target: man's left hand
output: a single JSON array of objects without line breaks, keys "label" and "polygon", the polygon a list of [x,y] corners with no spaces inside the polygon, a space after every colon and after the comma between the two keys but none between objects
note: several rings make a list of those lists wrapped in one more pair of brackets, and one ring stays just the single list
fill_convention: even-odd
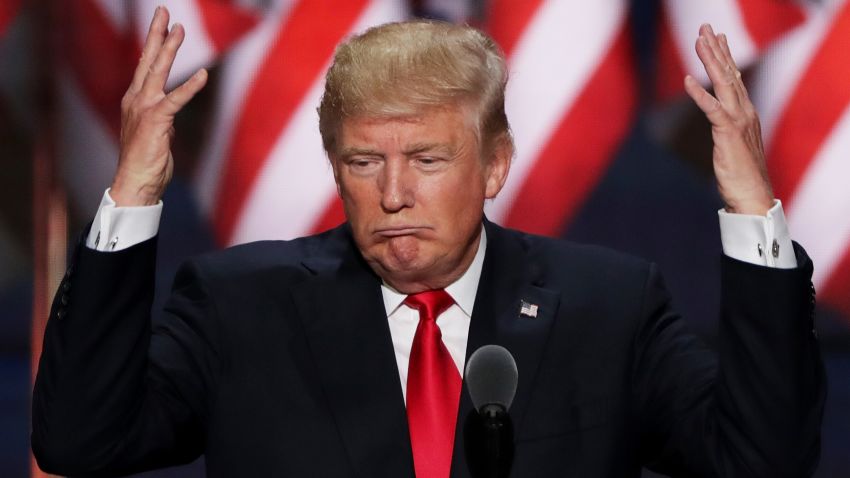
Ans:
[{"label": "man's left hand", "polygon": [[774,199],[767,172],[759,119],[742,80],[741,74],[732,57],[724,34],[715,35],[710,25],[706,24],[700,28],[700,34],[696,42],[696,51],[713,86],[715,95],[711,94],[689,75],[685,79],[685,89],[712,124],[713,151],[713,165],[720,194],[726,205],[726,210],[732,213],[765,215],[772,206]]}]

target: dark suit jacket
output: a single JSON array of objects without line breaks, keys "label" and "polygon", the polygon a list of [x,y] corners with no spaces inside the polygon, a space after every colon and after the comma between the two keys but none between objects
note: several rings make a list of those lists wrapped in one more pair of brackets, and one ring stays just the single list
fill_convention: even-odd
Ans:
[{"label": "dark suit jacket", "polygon": [[[33,451],[44,470],[73,475],[112,475],[192,461],[203,452],[209,476],[404,477],[413,473],[405,409],[378,279],[356,250],[347,225],[323,234],[298,240],[252,243],[188,261],[178,273],[163,322],[152,328],[150,317],[156,248],[155,239],[119,252],[104,253],[78,247],[52,308],[33,398]],[[816,466],[825,385],[812,319],[811,262],[798,247],[799,269],[779,271],[722,258],[723,302],[718,355],[705,349],[670,308],[670,300],[654,265],[611,251],[523,234],[487,223],[488,244],[469,334],[467,354],[488,343],[504,345],[516,357],[520,383],[510,414],[517,430],[513,476],[635,477],[643,464],[676,476],[806,476]],[[452,476],[468,476],[459,424]],[[521,299],[540,306],[534,319],[519,314]],[[473,409],[467,393],[463,390],[458,423]]]}]

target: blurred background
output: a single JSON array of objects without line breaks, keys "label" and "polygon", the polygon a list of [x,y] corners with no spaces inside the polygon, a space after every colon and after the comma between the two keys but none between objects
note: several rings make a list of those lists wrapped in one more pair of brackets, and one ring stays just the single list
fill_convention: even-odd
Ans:
[{"label": "blurred background", "polygon": [[[719,233],[716,210],[721,206],[712,177],[709,125],[683,93],[682,80],[686,71],[705,81],[693,48],[699,24],[710,21],[718,32],[725,32],[761,116],[769,167],[776,194],[783,202],[793,238],[805,246],[814,261],[818,304],[817,325],[830,381],[819,477],[850,477],[850,115],[850,0],[488,0],[0,0],[0,371],[0,477],[40,476],[29,457],[29,402],[33,362],[39,355],[44,320],[70,250],[93,215],[116,166],[120,99],[129,82],[154,6],[164,3],[188,33],[170,78],[173,87],[203,65],[211,71],[210,83],[177,119],[175,147],[176,176],[166,195],[159,241],[157,312],[181,259],[193,254],[255,239],[295,237],[331,227],[343,219],[318,133],[316,107],[333,47],[342,39],[373,24],[419,16],[473,24],[489,32],[503,47],[512,69],[507,106],[518,150],[506,190],[486,210],[491,220],[533,232],[611,246],[659,262],[680,311],[709,344],[714,341],[719,299]],[[203,459],[186,467],[152,473],[145,476],[203,476]]]}]

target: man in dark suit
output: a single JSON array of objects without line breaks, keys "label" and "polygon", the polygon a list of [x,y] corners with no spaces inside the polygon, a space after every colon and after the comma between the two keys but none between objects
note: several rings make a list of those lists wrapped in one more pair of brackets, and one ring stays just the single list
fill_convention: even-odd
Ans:
[{"label": "man in dark suit", "polygon": [[514,476],[638,476],[643,465],[678,476],[805,476],[816,466],[825,383],[812,323],[811,264],[803,251],[791,244],[765,174],[757,121],[723,37],[703,28],[696,47],[716,88],[716,99],[689,78],[685,87],[713,123],[716,174],[728,211],[724,213],[723,304],[719,360],[682,327],[654,265],[600,248],[574,245],[502,228],[483,219],[483,202],[498,195],[507,177],[513,148],[504,111],[505,63],[491,39],[470,28],[423,22],[380,26],[348,41],[337,51],[320,108],[320,129],[349,222],[323,234],[294,240],[251,243],[188,261],[178,273],[162,325],[151,331],[150,312],[160,197],[171,176],[170,131],[174,115],[205,84],[203,71],[167,95],[162,89],[183,34],[179,25],[167,32],[168,12],[157,10],[140,64],[123,104],[122,146],[118,172],[59,289],[49,322],[33,400],[33,451],[45,470],[74,475],[114,475],[186,462],[204,453],[209,476],[239,476],[248,472],[276,476],[467,476],[462,425],[473,408],[460,378],[468,355],[483,344],[502,344],[515,355],[521,380],[510,414],[516,428]]}]

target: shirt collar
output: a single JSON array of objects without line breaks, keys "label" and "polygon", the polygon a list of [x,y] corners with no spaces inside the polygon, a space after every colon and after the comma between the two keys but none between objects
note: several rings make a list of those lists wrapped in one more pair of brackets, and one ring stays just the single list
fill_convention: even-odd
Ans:
[{"label": "shirt collar", "polygon": [[[487,244],[486,229],[482,226],[477,252],[472,262],[466,271],[454,282],[446,287],[446,291],[467,316],[471,317],[479,283]],[[406,299],[407,295],[399,292],[385,283],[381,284],[381,290],[386,312],[389,317]]]}]

